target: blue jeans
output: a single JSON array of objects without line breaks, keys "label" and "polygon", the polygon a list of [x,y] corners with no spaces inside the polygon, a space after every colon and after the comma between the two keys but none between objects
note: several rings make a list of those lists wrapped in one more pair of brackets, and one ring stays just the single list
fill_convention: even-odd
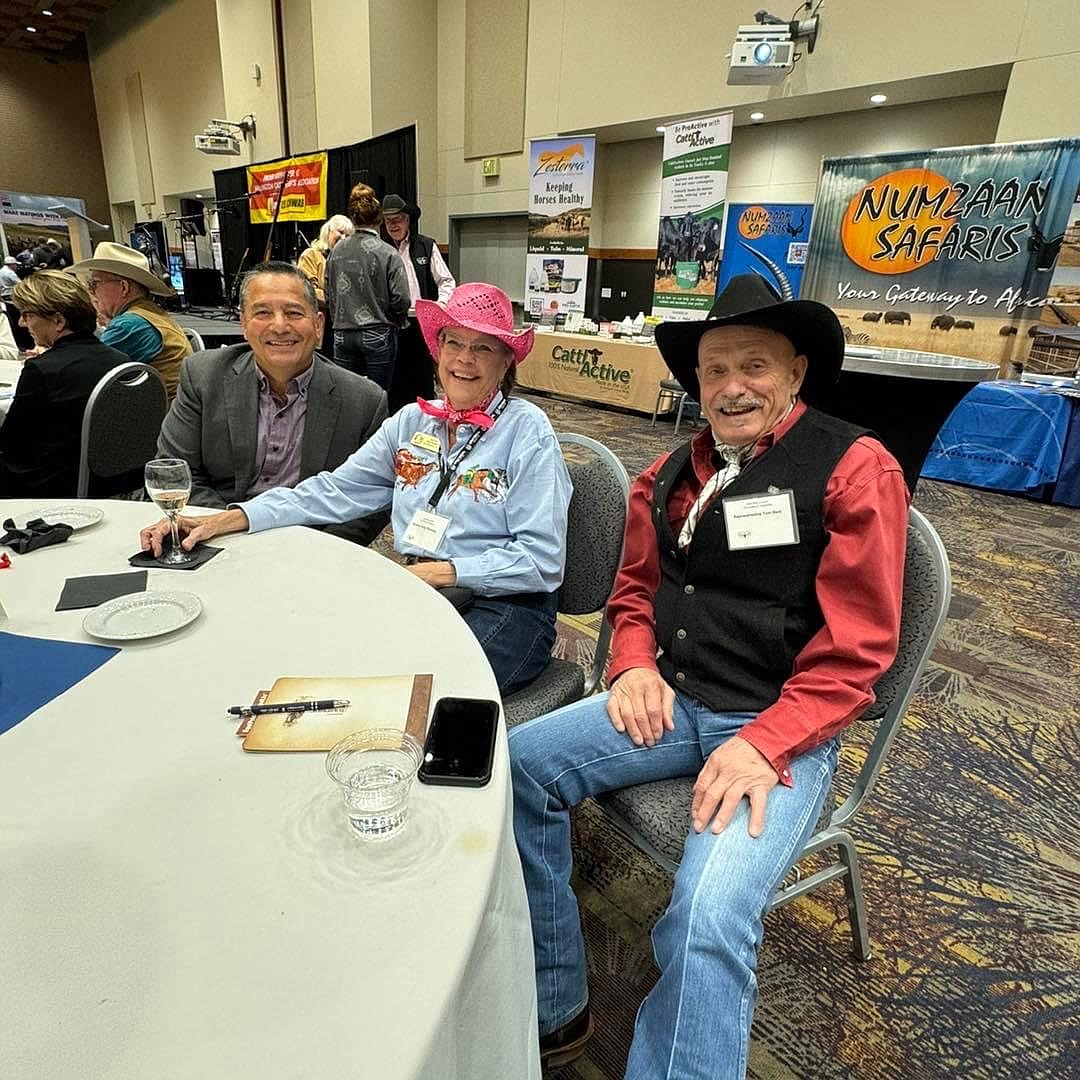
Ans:
[{"label": "blue jeans", "polygon": [[[836,765],[837,739],[795,758],[791,766],[793,787],[776,786],[768,795],[766,829],[756,840],[748,835],[749,806],[745,800],[723,833],[689,831],[671,902],[652,932],[654,955],[662,976],[639,1008],[625,1080],[664,1078],[723,1080],[745,1076],[752,1013],[757,995],[756,964],[765,907],[814,829]],[[572,864],[569,808],[589,796],[650,781],[680,776],[695,777],[709,754],[753,717],[748,714],[716,714],[685,694],[676,693],[673,728],[653,747],[636,747],[627,735],[616,732],[606,714],[607,694],[591,697],[510,730],[509,741],[514,798],[514,826],[528,893],[535,948],[540,1036],[552,1032],[573,1018],[588,1003],[587,969],[577,904],[570,883]]]},{"label": "blue jeans", "polygon": [[475,597],[472,606],[461,615],[480,643],[496,677],[500,692],[504,697],[525,686],[539,675],[549,663],[556,634],[556,593],[519,595],[514,597]]},{"label": "blue jeans", "polygon": [[374,381],[384,390],[388,390],[391,383],[397,351],[397,329],[382,324],[356,329],[334,330],[334,360],[336,364],[356,374],[365,375]]}]

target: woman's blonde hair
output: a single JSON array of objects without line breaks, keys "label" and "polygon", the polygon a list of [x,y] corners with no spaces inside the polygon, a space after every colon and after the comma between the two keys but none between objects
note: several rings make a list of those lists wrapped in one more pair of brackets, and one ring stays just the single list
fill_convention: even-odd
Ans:
[{"label": "woman's blonde hair", "polygon": [[329,248],[329,235],[331,231],[336,231],[345,236],[351,236],[355,230],[353,224],[346,215],[338,214],[328,219],[321,227],[318,238],[312,246],[324,251]]},{"label": "woman's blonde hair", "polygon": [[97,314],[89,293],[83,284],[71,274],[55,270],[38,270],[12,288],[11,298],[21,313],[29,313],[41,316],[60,315],[65,319],[67,329],[75,333],[93,333],[96,327]]},{"label": "woman's blonde hair", "polygon": [[348,214],[356,228],[372,228],[379,225],[382,219],[381,205],[373,189],[365,184],[359,183],[351,190],[348,202]]}]

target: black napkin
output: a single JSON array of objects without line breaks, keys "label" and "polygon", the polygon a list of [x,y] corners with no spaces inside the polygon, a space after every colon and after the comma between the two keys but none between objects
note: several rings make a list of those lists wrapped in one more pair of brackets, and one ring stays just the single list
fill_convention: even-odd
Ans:
[{"label": "black napkin", "polygon": [[95,607],[104,602],[118,596],[145,591],[148,573],[144,570],[140,572],[127,572],[116,574],[77,577],[67,579],[55,609],[59,611]]},{"label": "black napkin", "polygon": [[[130,566],[172,570],[197,570],[224,549],[203,543],[198,543],[189,554],[193,557],[186,563],[169,564],[162,562],[149,551],[141,551],[130,557],[128,561]],[[163,540],[163,555],[171,550],[171,536],[166,536]]]},{"label": "black napkin", "polygon": [[3,521],[3,526],[7,531],[0,539],[0,545],[5,545],[18,554],[25,554],[41,548],[66,541],[74,530],[70,525],[60,523],[50,524],[40,518],[29,521],[23,528],[16,528],[12,517]]}]

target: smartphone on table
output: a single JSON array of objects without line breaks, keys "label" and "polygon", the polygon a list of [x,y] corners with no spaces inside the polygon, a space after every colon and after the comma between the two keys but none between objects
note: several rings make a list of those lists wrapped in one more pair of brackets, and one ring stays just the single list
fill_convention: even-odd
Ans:
[{"label": "smartphone on table", "polygon": [[486,785],[491,779],[499,713],[499,703],[490,700],[447,697],[436,702],[424,746],[423,759],[418,772],[418,779],[425,784],[478,787]]}]

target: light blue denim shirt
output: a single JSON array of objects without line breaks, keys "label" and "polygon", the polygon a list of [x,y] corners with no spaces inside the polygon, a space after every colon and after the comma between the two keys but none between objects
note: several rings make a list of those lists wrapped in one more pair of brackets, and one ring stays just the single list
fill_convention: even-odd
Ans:
[{"label": "light blue denim shirt", "polygon": [[[446,423],[425,414],[413,403],[386,420],[374,435],[333,472],[321,472],[290,489],[274,488],[239,506],[245,512],[252,532],[292,524],[322,524],[348,521],[392,505],[392,523],[396,550],[403,554],[423,555],[453,562],[458,584],[484,596],[556,591],[562,581],[565,567],[567,513],[572,486],[555,434],[545,414],[530,402],[511,396],[504,411],[458,467],[436,508],[450,522],[435,553],[404,543],[402,539],[416,511],[427,508],[444,469],[476,429],[471,425],[461,425],[453,451],[448,451]],[[425,436],[437,438],[440,450],[424,448]],[[486,411],[493,413],[503,398],[498,393]]]}]

